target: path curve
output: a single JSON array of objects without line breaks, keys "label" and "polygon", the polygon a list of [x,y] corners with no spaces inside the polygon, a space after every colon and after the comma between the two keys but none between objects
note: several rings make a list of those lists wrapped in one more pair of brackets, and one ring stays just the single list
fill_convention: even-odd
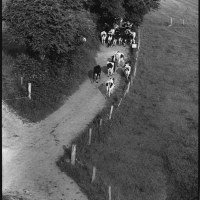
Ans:
[{"label": "path curve", "polygon": [[[101,80],[98,84],[92,83],[88,78],[72,96],[71,95],[64,105],[41,122],[33,124],[29,123],[24,124],[20,118],[9,109],[5,103],[2,103],[2,121],[3,169],[3,194],[9,194],[20,195],[31,200],[37,199],[46,200],[65,199],[72,200],[77,199],[82,200],[86,200],[87,198],[80,190],[77,184],[69,177],[62,173],[56,165],[57,158],[64,153],[63,145],[69,146],[71,141],[85,128],[102,109],[105,105],[106,100],[102,93],[98,89],[98,85],[103,84],[109,78],[103,73]],[[127,49],[118,46],[116,47],[108,48],[101,46],[96,58],[97,63],[102,66],[106,66],[107,58],[113,55],[116,51],[120,50],[127,55]],[[120,78],[119,74],[115,73],[115,76],[119,82]]]}]

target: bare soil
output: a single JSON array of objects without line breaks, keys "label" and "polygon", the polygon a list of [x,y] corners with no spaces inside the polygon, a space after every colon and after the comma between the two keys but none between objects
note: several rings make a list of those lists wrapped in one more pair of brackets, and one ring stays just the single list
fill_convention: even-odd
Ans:
[{"label": "bare soil", "polygon": [[[66,100],[66,103],[55,112],[42,121],[34,124],[32,123],[24,123],[22,119],[14,113],[14,111],[10,110],[4,102],[2,104],[2,120],[3,166],[3,194],[8,196],[8,194],[33,200],[34,199],[52,200],[59,199],[65,199],[72,200],[76,199],[83,200],[87,198],[80,190],[76,183],[69,177],[62,173],[56,165],[57,158],[64,153],[64,148],[69,146],[71,141],[86,127],[104,106],[106,101],[105,94],[105,83],[108,78],[104,71],[100,80],[99,83],[93,83],[91,79],[92,68],[88,73],[89,77],[80,87],[78,91],[76,92]],[[108,58],[112,56],[115,52],[119,50],[125,53],[126,56],[127,50],[123,47],[117,47],[109,48],[102,46],[96,58],[97,64],[105,66]],[[118,86],[120,79],[120,75],[115,72],[116,84]]]}]

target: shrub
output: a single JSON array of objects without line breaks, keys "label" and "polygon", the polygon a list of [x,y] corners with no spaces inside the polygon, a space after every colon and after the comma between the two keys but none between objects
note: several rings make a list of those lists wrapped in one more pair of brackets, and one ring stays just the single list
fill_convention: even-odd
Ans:
[{"label": "shrub", "polygon": [[[44,1],[40,0],[34,1],[32,0],[28,1],[24,0],[20,1],[16,0],[12,0],[7,2],[7,6],[3,12],[3,17],[5,21],[8,26],[7,32],[11,34],[14,40],[21,44],[25,44],[25,45],[30,51],[38,54],[41,56],[46,56],[50,59],[53,60],[58,57],[62,57],[66,55],[69,51],[74,50],[79,46],[83,44],[82,36],[89,36],[94,37],[95,31],[95,26],[92,20],[88,20],[88,15],[81,5],[80,1],[77,3],[72,3],[73,1],[46,0]],[[75,6],[77,9],[73,10]]]}]

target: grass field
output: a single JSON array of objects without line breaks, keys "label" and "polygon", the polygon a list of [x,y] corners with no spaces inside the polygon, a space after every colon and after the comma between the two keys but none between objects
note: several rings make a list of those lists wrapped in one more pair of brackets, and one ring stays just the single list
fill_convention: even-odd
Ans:
[{"label": "grass field", "polygon": [[[111,123],[106,122],[101,129],[96,128],[94,131],[95,138],[91,147],[82,144],[87,140],[87,129],[81,137],[74,141],[78,147],[78,156],[84,164],[80,167],[73,168],[65,164],[63,158],[59,164],[64,171],[72,176],[91,200],[108,199],[108,185],[112,185],[112,198],[117,200],[122,199],[130,200],[134,199],[141,200],[163,200],[161,199],[179,200],[198,199],[197,187],[198,177],[198,137],[197,135],[198,125],[198,48],[197,5],[197,1],[180,1],[172,0],[170,1],[162,1],[162,5],[159,11],[147,15],[141,29],[141,47],[138,62],[137,74],[129,93],[117,111],[115,111]],[[90,184],[91,178],[92,166],[97,166],[97,178],[96,183]],[[168,27],[172,15],[175,18],[173,26]],[[185,26],[181,25],[180,18],[184,16],[186,20]],[[109,108],[102,113],[109,113]],[[94,126],[95,122],[89,126]]]}]

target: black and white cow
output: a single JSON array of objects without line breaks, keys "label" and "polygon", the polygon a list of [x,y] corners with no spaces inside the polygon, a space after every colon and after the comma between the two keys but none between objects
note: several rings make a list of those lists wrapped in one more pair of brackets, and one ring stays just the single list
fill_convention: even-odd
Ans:
[{"label": "black and white cow", "polygon": [[117,67],[121,67],[124,66],[125,62],[125,58],[123,53],[120,53],[118,50],[117,52],[114,56],[115,63]]},{"label": "black and white cow", "polygon": [[108,47],[112,45],[112,39],[113,39],[112,35],[108,35]]},{"label": "black and white cow", "polygon": [[115,29],[111,29],[108,33],[109,35],[113,36],[115,33]]},{"label": "black and white cow", "polygon": [[131,65],[130,67],[129,63],[127,63],[124,68],[124,72],[127,80],[128,80],[131,72]]},{"label": "black and white cow", "polygon": [[122,45],[122,39],[121,35],[118,39],[118,44],[121,45]]},{"label": "black and white cow", "polygon": [[101,70],[101,69],[100,65],[98,65],[94,67],[93,72],[93,80],[97,82],[98,76],[100,80]]},{"label": "black and white cow", "polygon": [[114,69],[115,63],[113,62],[107,62],[108,76],[108,77],[113,75],[114,71]]},{"label": "black and white cow", "polygon": [[131,46],[133,44],[135,44],[135,42],[136,32],[132,31],[130,30],[132,29],[126,29],[126,33],[125,31],[126,35],[130,38],[130,42]]},{"label": "black and white cow", "polygon": [[107,35],[106,31],[102,31],[101,34],[102,44],[105,45],[105,42]]},{"label": "black and white cow", "polygon": [[117,38],[115,37],[114,36],[113,42],[113,46],[116,46],[117,42]]},{"label": "black and white cow", "polygon": [[133,44],[135,44],[136,32],[134,32],[130,31],[130,36],[131,40],[130,42],[131,46]]},{"label": "black and white cow", "polygon": [[110,97],[111,92],[112,93],[115,86],[114,82],[114,78],[110,78],[106,83],[106,92],[109,97]]}]

